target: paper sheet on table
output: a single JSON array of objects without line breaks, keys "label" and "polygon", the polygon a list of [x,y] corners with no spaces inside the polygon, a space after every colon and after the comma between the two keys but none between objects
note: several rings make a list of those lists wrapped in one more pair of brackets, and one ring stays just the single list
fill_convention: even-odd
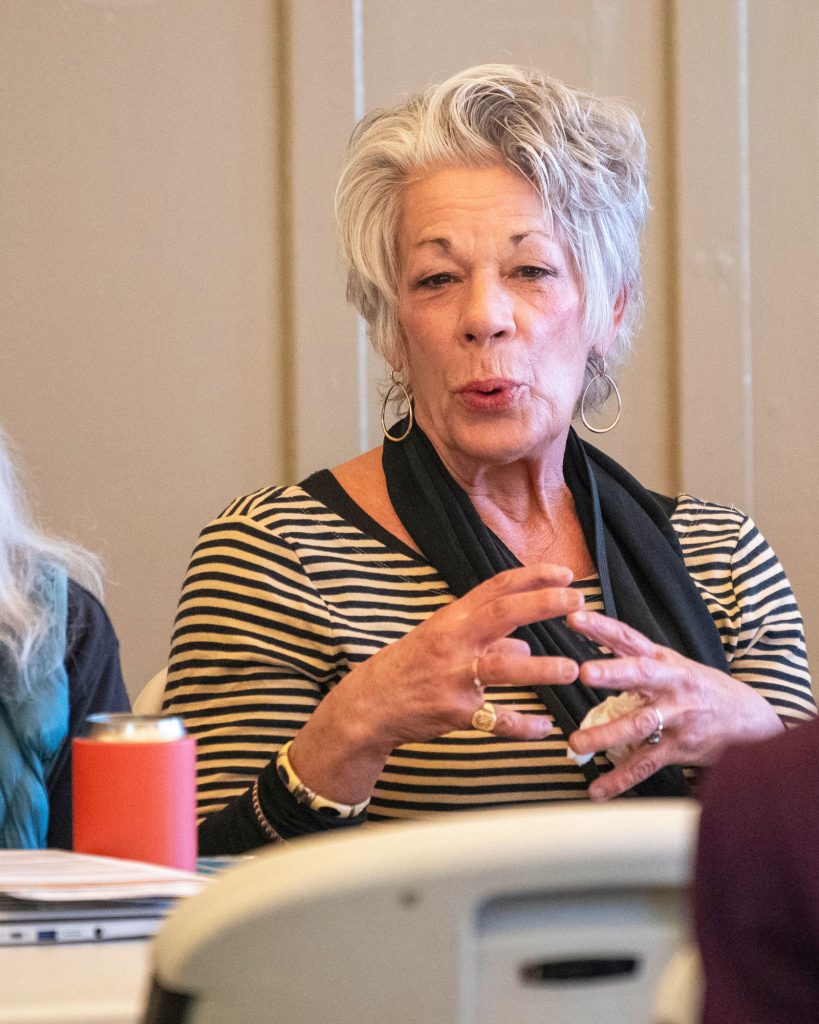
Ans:
[{"label": "paper sheet on table", "polygon": [[201,890],[210,881],[209,877],[147,863],[55,850],[0,850],[0,892],[21,899],[45,901],[76,901],[128,899],[170,898],[192,895]]}]

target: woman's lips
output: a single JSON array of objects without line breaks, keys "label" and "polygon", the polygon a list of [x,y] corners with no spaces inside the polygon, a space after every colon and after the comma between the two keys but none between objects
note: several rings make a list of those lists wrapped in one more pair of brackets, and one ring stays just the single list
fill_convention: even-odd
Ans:
[{"label": "woman's lips", "polygon": [[516,403],[521,385],[513,381],[502,379],[490,379],[471,382],[464,387],[458,393],[464,404],[471,410],[481,412],[489,412],[502,411],[510,408]]}]

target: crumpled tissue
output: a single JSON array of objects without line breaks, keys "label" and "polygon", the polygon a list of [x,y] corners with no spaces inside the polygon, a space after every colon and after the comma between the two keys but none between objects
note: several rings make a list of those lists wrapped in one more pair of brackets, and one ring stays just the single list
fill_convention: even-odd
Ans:
[{"label": "crumpled tissue", "polygon": [[[643,705],[645,701],[641,695],[630,691],[626,691],[618,695],[608,697],[588,712],[580,724],[579,729],[583,729],[604,724],[628,713]],[[640,743],[612,747],[606,751],[606,756],[612,763],[616,765],[625,760]],[[567,749],[567,756],[581,767],[593,758],[594,753],[579,754],[569,745]]]}]

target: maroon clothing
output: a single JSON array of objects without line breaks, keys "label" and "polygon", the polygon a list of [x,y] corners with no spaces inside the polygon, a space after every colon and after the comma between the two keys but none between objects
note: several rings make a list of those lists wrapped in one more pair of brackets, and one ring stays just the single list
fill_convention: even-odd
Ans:
[{"label": "maroon clothing", "polygon": [[731,748],[712,772],[704,788],[702,817],[694,892],[696,933],[702,955],[706,986],[703,1024],[796,1024],[819,1021],[819,721],[812,721],[773,739]]}]

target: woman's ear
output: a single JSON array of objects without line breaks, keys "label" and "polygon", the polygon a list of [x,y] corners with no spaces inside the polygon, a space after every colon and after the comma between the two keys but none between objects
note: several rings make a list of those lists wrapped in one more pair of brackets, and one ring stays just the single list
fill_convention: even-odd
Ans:
[{"label": "woman's ear", "polygon": [[603,341],[596,346],[600,356],[604,358],[617,335],[623,319],[625,311],[627,296],[627,291],[626,286],[623,286],[616,297],[613,308],[611,322],[608,335]]},{"label": "woman's ear", "polygon": [[400,375],[405,372],[407,365],[407,339],[403,328],[399,321],[397,324],[397,330],[396,343],[391,346],[391,350],[389,356],[386,360],[387,365],[396,375]]},{"label": "woman's ear", "polygon": [[625,311],[627,296],[627,290],[625,284],[620,290],[616,298],[613,311],[613,324],[615,331],[619,330]]}]

